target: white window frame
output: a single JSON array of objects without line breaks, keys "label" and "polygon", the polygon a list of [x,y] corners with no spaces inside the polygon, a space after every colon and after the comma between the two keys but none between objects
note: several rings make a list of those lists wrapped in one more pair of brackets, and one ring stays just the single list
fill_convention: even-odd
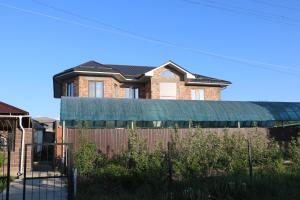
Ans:
[{"label": "white window frame", "polygon": [[[104,82],[102,81],[88,81],[88,96],[92,98],[104,98]],[[99,94],[98,92],[99,90],[97,89],[100,89],[96,87],[100,85],[100,82],[102,87]],[[93,90],[95,91],[91,91],[91,84],[95,84],[93,86]]]},{"label": "white window frame", "polygon": [[191,100],[205,100],[205,90],[201,88],[196,88],[198,89],[194,88],[196,89],[191,89]]},{"label": "white window frame", "polygon": [[125,89],[125,98],[132,99],[139,99],[139,88],[137,87],[128,87],[126,88]]}]

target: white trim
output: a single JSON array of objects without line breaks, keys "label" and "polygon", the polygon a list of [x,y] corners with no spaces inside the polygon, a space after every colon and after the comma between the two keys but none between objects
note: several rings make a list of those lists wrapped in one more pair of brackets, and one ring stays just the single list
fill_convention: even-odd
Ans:
[{"label": "white trim", "polygon": [[128,79],[121,74],[122,73],[107,72],[102,72],[86,71],[72,71],[70,72],[64,73],[58,76],[54,77],[55,79],[66,75],[75,73],[76,74],[98,74],[113,75],[120,75],[123,79],[128,80],[135,80],[133,79]]},{"label": "white trim", "polygon": [[145,76],[152,76],[154,75],[154,71],[158,69],[166,66],[171,65],[176,68],[180,70],[180,71],[185,73],[187,78],[191,79],[195,79],[196,77],[194,75],[187,71],[183,69],[183,68],[176,64],[170,61],[168,61],[168,62],[156,68],[151,70],[146,73],[145,72]]},{"label": "white trim", "polygon": [[30,115],[0,115],[0,118],[19,118],[20,116],[25,117],[30,117]]},{"label": "white trim", "polygon": [[221,83],[211,83],[197,82],[186,82],[186,84],[190,84],[205,85],[216,85],[227,86],[231,84]]}]

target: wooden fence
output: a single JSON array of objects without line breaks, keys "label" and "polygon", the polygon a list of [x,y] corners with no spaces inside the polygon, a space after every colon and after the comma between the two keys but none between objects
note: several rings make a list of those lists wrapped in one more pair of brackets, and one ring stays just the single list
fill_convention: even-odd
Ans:
[{"label": "wooden fence", "polygon": [[[66,142],[73,144],[76,152],[80,147],[81,135],[89,141],[96,144],[99,151],[109,156],[120,153],[122,150],[126,150],[128,147],[128,136],[132,130],[130,129],[66,129]],[[171,140],[171,136],[176,131],[173,129],[137,129],[136,131],[143,137],[147,140],[147,145],[149,150],[153,150],[156,146],[159,141],[165,149],[167,147],[167,143]],[[252,132],[259,131],[261,134],[268,135],[268,129],[262,128],[239,128],[241,129],[233,128],[229,128],[225,130],[227,130],[229,134],[246,134]],[[220,134],[224,133],[224,128],[206,128],[202,131],[209,133]],[[198,129],[178,129],[178,137],[184,137]]]}]

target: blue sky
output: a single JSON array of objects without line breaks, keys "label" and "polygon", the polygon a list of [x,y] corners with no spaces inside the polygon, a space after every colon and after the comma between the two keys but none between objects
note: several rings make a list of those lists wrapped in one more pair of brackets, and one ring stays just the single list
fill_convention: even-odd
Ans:
[{"label": "blue sky", "polygon": [[[41,116],[58,117],[60,100],[53,98],[52,76],[60,71],[90,60],[95,60],[102,63],[148,65],[157,66],[169,60],[173,61],[191,71],[201,74],[231,81],[233,84],[222,92],[222,100],[269,101],[300,101],[300,61],[299,57],[300,47],[300,2],[295,0],[233,0],[229,1],[223,0],[122,0],[89,0],[85,1],[75,0],[64,1],[60,0],[36,0],[32,1],[10,0],[0,0],[0,100],[17,106],[29,111],[32,116]],[[209,52],[215,55],[204,54]]]}]

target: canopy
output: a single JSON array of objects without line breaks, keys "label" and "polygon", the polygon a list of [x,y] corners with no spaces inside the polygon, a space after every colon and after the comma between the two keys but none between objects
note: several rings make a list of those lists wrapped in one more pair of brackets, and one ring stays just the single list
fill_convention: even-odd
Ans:
[{"label": "canopy", "polygon": [[107,99],[95,98],[73,97],[62,97],[61,102],[61,108],[60,119],[66,121],[70,120],[93,121],[106,121],[110,120],[125,121],[187,121],[210,122],[255,121],[255,122],[278,121],[300,121],[300,102],[254,102],[232,101],[203,101],[181,100],[165,100],[143,99]]}]

